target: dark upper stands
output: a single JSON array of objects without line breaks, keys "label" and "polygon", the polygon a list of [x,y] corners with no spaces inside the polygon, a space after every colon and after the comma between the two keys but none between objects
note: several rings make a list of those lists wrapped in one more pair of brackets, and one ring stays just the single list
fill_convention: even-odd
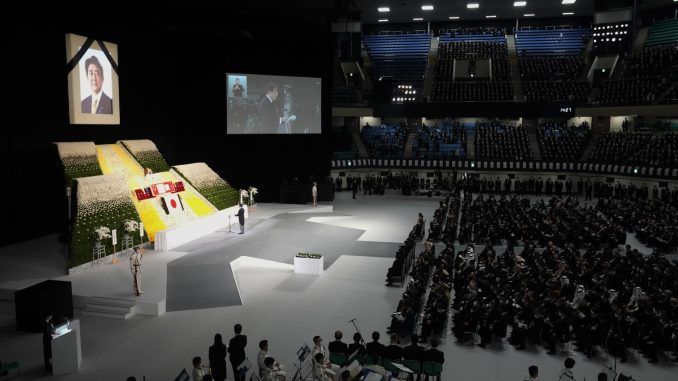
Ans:
[{"label": "dark upper stands", "polygon": [[537,135],[540,150],[543,159],[549,161],[573,161],[579,158],[590,136],[590,126],[585,122],[578,126],[575,125],[567,126],[566,122],[556,122],[552,121],[539,124]]},{"label": "dark upper stands", "polygon": [[466,154],[466,135],[464,130],[464,126],[455,121],[454,123],[443,123],[442,127],[435,125],[431,127],[424,125],[418,130],[415,143],[412,148],[413,152],[416,157],[431,158],[452,159],[465,158]]},{"label": "dark upper stands", "polygon": [[633,105],[648,104],[654,102],[660,87],[661,79],[657,77],[652,79],[629,79],[609,81],[604,82],[596,98],[596,102],[606,105]]},{"label": "dark upper stands", "polygon": [[367,49],[374,63],[374,75],[377,80],[382,77],[394,79],[394,84],[406,84],[413,85],[418,91],[421,85],[427,64],[431,38],[431,34],[389,34],[387,35],[363,35],[363,42]]},{"label": "dark upper stands", "polygon": [[516,32],[515,37],[517,51],[519,56],[526,55],[575,55],[580,53],[583,47],[584,40],[592,34],[590,28],[575,28],[571,29],[540,29],[520,30]]},{"label": "dark upper stands", "polygon": [[433,101],[509,101],[514,100],[514,96],[513,87],[511,82],[465,82],[459,81],[455,82],[449,81],[437,81],[434,86],[431,97]]},{"label": "dark upper stands", "polygon": [[591,90],[589,82],[585,81],[556,81],[552,82],[548,81],[534,81],[532,82],[524,82],[523,85],[525,100],[530,101],[543,101],[566,100],[570,100],[587,101]]},{"label": "dark upper stands", "polygon": [[496,38],[496,41],[505,40],[505,30],[491,27],[484,28],[478,27],[468,27],[466,28],[456,28],[440,30],[438,34],[442,37],[447,37],[453,39],[454,41],[477,40],[479,37],[486,41],[490,41]]},{"label": "dark upper stands", "polygon": [[624,105],[647,104],[655,102],[660,95],[672,85],[670,79],[675,69],[674,67],[678,61],[678,45],[663,45],[646,48],[640,52],[629,56],[626,62],[623,78],[619,80],[609,80],[604,82],[596,98],[597,102],[609,105]]},{"label": "dark upper stands", "polygon": [[[503,82],[511,80],[511,70],[508,58],[508,52],[504,35],[499,30],[491,31],[487,33],[479,34],[473,29],[464,34],[459,33],[440,36],[440,42],[435,73],[435,81],[431,96],[433,101],[475,101],[514,100],[513,87],[510,82]],[[492,82],[485,81],[469,81],[459,80],[453,81],[454,59],[491,59]]]},{"label": "dark upper stands", "polygon": [[362,128],[361,135],[366,147],[369,152],[371,157],[402,157],[404,145],[407,137],[407,127],[404,122],[398,125],[395,124],[391,125],[373,126],[367,125]]},{"label": "dark upper stands", "polygon": [[581,28],[577,29],[525,30],[516,32],[516,45],[520,58],[521,77],[523,84],[525,99],[529,101],[568,100],[588,100],[591,85],[586,81],[577,81],[586,65],[578,55],[583,47],[583,41],[590,33],[590,29]]},{"label": "dark upper stands", "polygon": [[650,27],[648,31],[648,37],[644,45],[648,47],[666,44],[674,44],[678,43],[678,19],[669,19],[656,22],[652,25]]},{"label": "dark upper stands", "polygon": [[476,126],[475,148],[476,158],[483,160],[505,160],[509,161],[532,160],[532,153],[530,147],[526,130],[521,126],[512,126],[497,122],[493,122],[489,123],[479,122]]},{"label": "dark upper stands", "polygon": [[438,80],[451,79],[453,72],[455,59],[491,59],[492,79],[496,81],[511,81],[511,70],[508,58],[508,51],[505,41],[465,41],[463,42],[451,42],[441,43],[438,48],[438,55],[435,73]]},{"label": "dark upper stands", "polygon": [[571,81],[578,78],[581,74],[585,66],[584,60],[577,56],[529,56],[520,58],[521,79],[524,81],[550,81],[554,80],[563,81]]}]

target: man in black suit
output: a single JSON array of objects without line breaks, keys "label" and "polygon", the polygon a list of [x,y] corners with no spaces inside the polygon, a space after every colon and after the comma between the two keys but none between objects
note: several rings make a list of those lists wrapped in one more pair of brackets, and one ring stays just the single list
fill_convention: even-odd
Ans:
[{"label": "man in black suit", "polygon": [[361,335],[356,332],[353,336],[353,343],[348,346],[347,363],[350,363],[352,359],[351,357],[355,354],[354,358],[362,358],[366,353],[365,346],[361,343],[362,339]]},{"label": "man in black suit", "polygon": [[380,336],[379,332],[375,331],[372,334],[373,342],[367,343],[366,347],[366,351],[368,356],[376,356],[383,357],[384,353],[386,347],[379,342]]},{"label": "man in black suit", "polygon": [[240,209],[239,210],[237,214],[234,215],[238,217],[241,232],[238,234],[244,234],[245,226],[245,218],[244,214],[245,212],[242,204],[239,204]]},{"label": "man in black suit", "polygon": [[421,362],[424,356],[425,348],[419,345],[418,344],[418,335],[414,334],[411,337],[411,344],[403,349],[403,358],[407,360],[415,360]]},{"label": "man in black suit", "polygon": [[[335,341],[330,342],[328,346],[329,353],[337,353],[344,354],[348,357],[348,345],[342,341],[343,333],[338,329],[335,333]],[[342,363],[337,365],[343,365]]]},{"label": "man in black suit", "polygon": [[232,92],[234,97],[236,97],[243,98],[244,88],[240,83],[239,78],[235,78],[235,83],[232,88]]},{"label": "man in black suit", "polygon": [[81,101],[81,113],[104,114],[113,114],[113,102],[111,98],[102,91],[102,88],[104,80],[104,74],[103,67],[96,56],[92,56],[85,61],[85,68],[88,82],[90,83],[91,95]]},{"label": "man in black suit", "polygon": [[385,347],[384,352],[384,356],[385,358],[397,363],[401,363],[403,356],[403,349],[398,343],[398,335],[392,334],[390,338],[390,345]]},{"label": "man in black suit", "polygon": [[260,101],[258,106],[260,133],[277,133],[280,124],[286,121],[286,117],[281,117],[278,109],[275,103],[279,94],[278,87],[273,83],[269,83],[267,86],[267,91],[265,96]]},{"label": "man in black suit", "polygon": [[230,363],[231,363],[234,375],[234,380],[239,381],[243,379],[238,371],[238,366],[244,361],[246,357],[245,352],[245,347],[247,344],[247,336],[241,334],[242,330],[242,326],[239,324],[234,325],[234,331],[235,335],[229,342],[228,348],[229,358]]},{"label": "man in black suit", "polygon": [[432,362],[444,364],[444,353],[437,349],[439,343],[438,339],[431,339],[431,348],[425,351],[423,358],[423,362]]}]

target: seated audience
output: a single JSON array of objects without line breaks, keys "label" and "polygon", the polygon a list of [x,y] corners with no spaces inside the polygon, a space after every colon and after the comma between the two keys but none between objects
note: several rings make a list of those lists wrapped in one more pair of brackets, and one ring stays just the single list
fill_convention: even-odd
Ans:
[{"label": "seated audience", "polygon": [[444,364],[444,353],[437,349],[439,342],[436,338],[431,341],[431,348],[425,351],[423,358],[423,363],[430,362]]},{"label": "seated audience", "polygon": [[[329,342],[328,348],[330,353],[335,353],[347,355],[348,349],[348,345],[342,341],[343,333],[338,329],[335,333],[335,341]],[[336,364],[339,365],[344,365],[342,364]]]},{"label": "seated audience", "polygon": [[373,342],[367,343],[366,348],[366,352],[368,356],[376,356],[383,357],[386,346],[379,342],[380,336],[379,332],[375,331],[372,334]]},{"label": "seated audience", "polygon": [[495,122],[487,123],[479,121],[476,125],[476,135],[475,142],[476,158],[484,160],[502,160],[513,161],[532,160],[532,154],[526,130],[521,126],[513,126]]},{"label": "seated audience", "polygon": [[538,367],[533,365],[528,368],[528,370],[529,376],[524,379],[524,381],[537,381],[538,375]]},{"label": "seated audience", "polygon": [[542,155],[543,160],[558,162],[563,162],[574,161],[578,159],[586,145],[590,134],[590,128],[587,122],[583,122],[580,126],[575,125],[567,126],[565,122],[557,122],[553,121],[540,123],[537,133],[539,147]]},{"label": "seated audience", "polygon": [[450,125],[443,124],[440,128],[437,124],[431,127],[424,124],[417,132],[416,137],[416,141],[412,147],[412,151],[415,157],[426,158],[455,159],[464,158],[466,149],[466,135],[463,127],[457,121]]}]

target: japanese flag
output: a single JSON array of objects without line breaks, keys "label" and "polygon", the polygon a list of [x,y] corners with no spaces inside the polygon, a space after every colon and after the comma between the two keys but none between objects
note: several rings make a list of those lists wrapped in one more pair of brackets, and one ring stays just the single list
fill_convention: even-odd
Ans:
[{"label": "japanese flag", "polygon": [[161,197],[161,202],[164,210],[166,214],[170,215],[175,213],[184,212],[183,200],[179,194],[173,193],[175,194],[166,194]]}]

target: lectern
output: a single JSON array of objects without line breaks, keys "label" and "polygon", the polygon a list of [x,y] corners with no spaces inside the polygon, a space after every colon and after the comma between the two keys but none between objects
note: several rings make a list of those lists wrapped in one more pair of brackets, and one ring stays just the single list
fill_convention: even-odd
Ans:
[{"label": "lectern", "polygon": [[55,328],[56,335],[51,339],[52,353],[52,372],[54,375],[78,372],[82,357],[81,350],[81,343],[80,324],[78,319],[63,324]]}]

